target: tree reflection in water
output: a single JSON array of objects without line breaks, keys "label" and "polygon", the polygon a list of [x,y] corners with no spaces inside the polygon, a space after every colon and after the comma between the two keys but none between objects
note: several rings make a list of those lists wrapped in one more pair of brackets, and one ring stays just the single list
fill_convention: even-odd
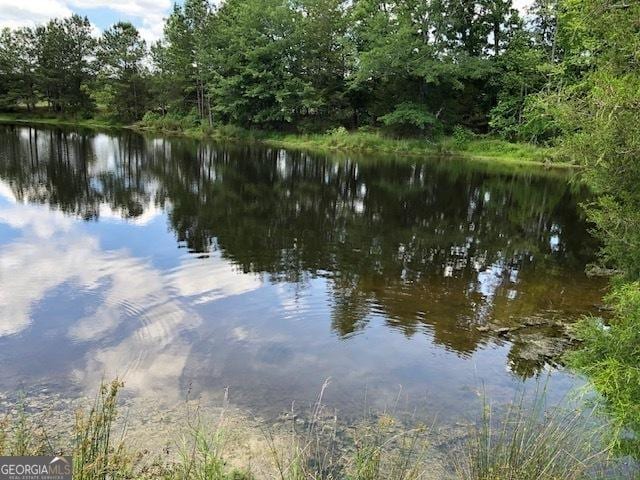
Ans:
[{"label": "tree reflection in water", "polygon": [[[364,329],[375,317],[409,337],[422,330],[435,342],[463,356],[472,354],[480,345],[496,338],[494,332],[476,328],[488,323],[507,325],[526,317],[578,317],[598,301],[596,290],[585,291],[584,266],[594,252],[577,205],[584,193],[560,174],[491,170],[485,166],[453,159],[414,160],[315,155],[250,145],[226,145],[175,139],[147,138],[127,131],[113,135],[82,131],[3,127],[0,136],[0,174],[18,200],[50,206],[89,221],[97,220],[105,210],[130,219],[140,218],[149,208],[164,209],[179,245],[205,257],[215,251],[244,271],[266,275],[270,281],[304,284],[317,276],[328,280],[333,300],[330,327],[342,338]],[[512,371],[526,378],[537,373],[545,364],[517,354],[524,346],[515,342],[509,360]]]}]

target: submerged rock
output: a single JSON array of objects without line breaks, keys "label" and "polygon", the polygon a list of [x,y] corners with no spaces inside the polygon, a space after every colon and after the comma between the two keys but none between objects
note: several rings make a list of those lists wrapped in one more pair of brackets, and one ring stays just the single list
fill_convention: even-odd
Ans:
[{"label": "submerged rock", "polygon": [[609,277],[621,274],[622,271],[615,269],[608,268],[598,265],[594,264],[590,264],[586,266],[585,271],[586,275],[590,277]]},{"label": "submerged rock", "polygon": [[562,357],[566,350],[578,341],[572,324],[564,322],[558,315],[551,315],[547,317],[540,315],[521,318],[512,325],[500,325],[493,323],[489,323],[475,327],[477,331],[490,333],[497,338],[505,340],[513,344],[508,355],[510,368],[515,373],[525,378],[536,375],[547,365],[556,365],[562,363]]},{"label": "submerged rock", "polygon": [[537,361],[549,360],[555,362],[564,353],[571,343],[570,339],[563,336],[559,337],[551,337],[540,332],[523,332],[511,338],[518,350],[518,356],[524,360]]}]

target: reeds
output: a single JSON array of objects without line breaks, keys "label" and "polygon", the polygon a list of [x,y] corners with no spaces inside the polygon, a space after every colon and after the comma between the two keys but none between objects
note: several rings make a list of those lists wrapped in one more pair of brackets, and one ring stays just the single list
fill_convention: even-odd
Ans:
[{"label": "reeds", "polygon": [[116,379],[108,384],[102,384],[92,406],[88,411],[80,410],[76,412],[73,440],[73,479],[78,480],[99,480],[125,478],[131,467],[129,456],[125,453],[123,437],[118,442],[114,441],[114,425],[117,415],[117,399],[119,390],[123,387],[122,382]]},{"label": "reeds", "polygon": [[178,455],[174,461],[158,459],[149,465],[144,455],[127,450],[125,435],[116,436],[117,398],[123,383],[117,380],[102,386],[91,407],[78,412],[68,449],[55,452],[22,406],[14,417],[6,417],[0,421],[0,455],[73,454],[74,480],[99,480],[129,478],[178,480],[249,480],[261,478],[284,480],[409,480],[444,478],[464,480],[580,480],[592,477],[598,466],[606,465],[606,451],[599,447],[601,431],[594,427],[590,417],[577,410],[546,409],[544,391],[529,401],[524,395],[498,415],[486,400],[479,421],[458,444],[447,466],[434,459],[433,429],[422,425],[406,427],[393,412],[366,413],[364,419],[350,427],[340,425],[336,414],[325,407],[323,398],[329,382],[324,384],[306,421],[292,411],[286,436],[267,428],[263,433],[267,447],[261,454],[272,466],[270,475],[253,476],[250,464],[244,469],[232,468],[227,461],[227,440],[235,434],[226,422],[224,407],[216,422],[205,422],[198,409],[188,416],[186,432],[179,443]]},{"label": "reeds", "polygon": [[494,409],[485,401],[481,419],[463,445],[454,464],[458,478],[472,480],[576,480],[590,478],[596,468],[606,463],[606,450],[600,447],[601,429],[594,426],[589,414],[578,410],[562,409],[558,407],[551,409],[546,408],[544,391],[529,399],[523,394],[518,401],[511,403],[498,418],[494,417]]},{"label": "reeds", "polygon": [[337,415],[326,408],[323,402],[323,396],[329,384],[326,380],[315,402],[308,422],[302,422],[302,426],[298,426],[299,419],[293,410],[290,417],[292,426],[289,443],[283,447],[278,445],[273,437],[268,433],[270,450],[280,480],[342,480],[416,480],[423,477],[426,469],[424,462],[429,445],[427,428],[420,426],[413,428],[406,428],[393,416],[385,412],[374,414],[369,413],[361,422],[345,431],[339,425]]},{"label": "reeds", "polygon": [[15,455],[20,456],[39,455],[45,450],[43,431],[32,420],[26,410],[24,399],[22,397],[17,404],[13,414],[7,414],[4,418],[0,419],[0,455]]}]

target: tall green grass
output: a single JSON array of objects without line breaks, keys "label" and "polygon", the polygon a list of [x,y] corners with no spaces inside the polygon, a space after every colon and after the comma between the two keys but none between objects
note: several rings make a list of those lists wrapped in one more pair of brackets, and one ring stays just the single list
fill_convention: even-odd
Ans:
[{"label": "tall green grass", "polygon": [[354,131],[349,131],[343,127],[335,128],[323,133],[292,133],[247,129],[232,125],[217,125],[213,127],[203,123],[196,115],[180,115],[170,114],[162,115],[149,111],[142,120],[132,125],[120,124],[106,117],[87,118],[65,117],[56,116],[44,111],[32,113],[25,112],[0,114],[0,122],[21,122],[38,124],[109,128],[110,127],[132,127],[139,130],[157,132],[170,135],[180,135],[195,138],[213,138],[221,140],[246,141],[257,141],[278,147],[328,151],[334,150],[367,153],[372,152],[414,156],[435,155],[458,155],[507,163],[532,164],[542,164],[546,166],[565,167],[570,165],[561,160],[554,149],[523,143],[513,143],[497,138],[473,134],[461,128],[455,129],[452,136],[435,138],[399,138],[390,136],[377,129],[364,128]]},{"label": "tall green grass", "polygon": [[123,384],[119,380],[115,380],[110,383],[101,385],[100,390],[92,406],[87,410],[80,410],[76,412],[72,443],[73,467],[73,479],[78,480],[85,480],[126,478],[131,466],[131,459],[125,450],[123,437],[114,438],[115,433],[114,426],[117,416],[117,395]]},{"label": "tall green grass", "polygon": [[188,417],[185,435],[177,442],[180,447],[174,460],[155,458],[130,449],[122,426],[117,426],[117,396],[123,384],[117,380],[102,386],[93,404],[77,413],[74,427],[65,448],[56,451],[44,428],[34,422],[23,406],[0,421],[0,455],[73,454],[75,479],[90,480],[122,479],[211,480],[248,480],[262,478],[285,480],[401,480],[435,479],[486,480],[585,480],[594,476],[598,467],[606,464],[606,451],[599,447],[600,430],[592,427],[589,419],[579,412],[544,408],[544,395],[536,396],[533,402],[522,400],[511,405],[505,414],[496,415],[486,402],[479,421],[449,453],[451,461],[443,465],[437,450],[432,443],[434,431],[425,425],[406,426],[391,412],[369,413],[358,423],[345,430],[339,423],[336,414],[324,407],[323,398],[327,383],[322,389],[307,419],[290,415],[290,427],[284,435],[267,429],[263,433],[267,447],[262,453],[264,461],[271,464],[270,473],[252,473],[250,464],[241,469],[231,466],[226,440],[233,434],[225,420],[224,408],[216,422],[203,421],[198,411]]},{"label": "tall green grass", "polygon": [[527,400],[524,395],[517,401],[509,405],[499,418],[494,417],[494,409],[485,402],[481,419],[464,445],[459,457],[454,461],[458,478],[473,480],[577,480],[591,478],[596,472],[596,466],[605,465],[607,451],[601,447],[601,428],[594,427],[588,415],[580,411],[559,409],[549,410],[545,408],[544,394],[538,394],[531,400]]},{"label": "tall green grass", "polygon": [[16,455],[20,456],[39,455],[44,449],[44,437],[43,433],[32,420],[26,411],[24,398],[20,398],[13,414],[7,414],[4,418],[0,419],[0,455]]},{"label": "tall green grass", "polygon": [[14,413],[8,413],[0,422],[0,455],[17,455],[21,456],[70,454],[74,458],[73,479],[78,480],[97,480],[127,478],[131,467],[131,457],[126,453],[122,437],[118,442],[114,437],[114,423],[117,417],[117,395],[123,384],[115,379],[112,383],[102,384],[91,408],[76,411],[74,428],[65,442],[67,448],[59,449],[54,445],[55,440],[50,432],[26,411],[25,400],[20,401]]},{"label": "tall green grass", "polygon": [[350,131],[342,127],[331,129],[324,133],[292,133],[245,129],[232,125],[226,125],[211,127],[199,123],[197,118],[149,113],[136,126],[138,128],[166,133],[180,133],[196,138],[209,137],[227,140],[258,141],[278,147],[317,150],[335,150],[366,153],[371,152],[418,156],[439,154],[460,155],[504,162],[529,164],[543,164],[549,166],[569,166],[559,160],[554,149],[523,143],[513,143],[500,139],[477,135],[460,128],[456,129],[451,137],[429,138],[399,138],[386,135],[380,130],[369,128]]},{"label": "tall green grass", "polygon": [[349,437],[345,438],[340,432],[337,416],[333,413],[327,411],[321,399],[328,384],[325,382],[311,412],[311,418],[300,427],[296,421],[296,415],[292,414],[292,429],[288,437],[288,442],[279,444],[268,432],[269,448],[279,480],[317,480],[321,479],[334,480],[415,480],[426,477],[429,467],[426,455],[430,445],[427,429],[423,427],[405,428],[389,413],[383,412],[374,416],[368,416],[350,429]]},{"label": "tall green grass", "polygon": [[5,113],[0,113],[0,122],[9,123],[20,123],[40,125],[57,126],[83,127],[92,128],[116,128],[124,126],[108,118],[100,116],[89,118],[57,115],[47,111],[37,111],[35,112]]},{"label": "tall green grass", "polygon": [[[178,460],[170,465],[159,465],[160,470],[165,478],[171,479],[200,480],[248,480],[254,477],[246,470],[240,470],[229,466],[225,458],[225,454],[227,439],[230,433],[225,421],[225,408],[220,412],[219,416],[211,421],[204,421],[198,408],[194,411],[188,413],[186,423],[187,429],[178,442]],[[224,408],[227,404],[227,397],[225,393]]]}]

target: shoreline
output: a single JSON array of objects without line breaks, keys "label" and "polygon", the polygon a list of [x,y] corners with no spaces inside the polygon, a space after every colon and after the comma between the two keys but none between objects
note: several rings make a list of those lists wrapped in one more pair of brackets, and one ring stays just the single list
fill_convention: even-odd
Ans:
[{"label": "shoreline", "polygon": [[[101,383],[96,396],[86,393],[74,399],[46,392],[14,400],[0,394],[0,405],[12,414],[0,426],[0,453],[16,455],[69,455],[74,457],[74,474],[90,480],[102,479],[106,470],[115,478],[166,479],[257,480],[279,478],[293,480],[326,478],[327,466],[333,474],[330,478],[347,480],[404,480],[408,479],[441,480],[483,480],[494,468],[513,479],[528,471],[547,480],[561,478],[586,479],[589,471],[613,469],[624,465],[607,456],[608,449],[594,450],[591,440],[596,439],[599,426],[585,423],[589,418],[587,410],[567,413],[560,404],[547,405],[545,391],[536,389],[530,396],[487,407],[486,399],[478,399],[478,410],[472,418],[464,417],[450,425],[441,425],[434,421],[415,421],[411,412],[388,410],[368,410],[352,422],[344,423],[334,410],[323,405],[323,386],[314,404],[306,409],[281,415],[275,422],[269,422],[229,403],[226,397],[218,403],[186,398],[169,409],[150,397],[136,399],[121,394],[125,384],[119,379]],[[495,428],[500,432],[508,425],[510,429],[507,435],[493,434],[493,414],[498,418]],[[517,448],[522,441],[525,445],[540,444],[545,448]],[[374,465],[373,469],[361,469],[362,465]],[[484,466],[488,458],[491,468],[487,471]],[[550,466],[549,476],[541,477]],[[546,422],[538,421],[545,414]]]},{"label": "shoreline", "polygon": [[411,158],[422,158],[435,155],[454,156],[477,162],[525,167],[541,167],[547,170],[574,170],[580,168],[579,165],[563,161],[553,161],[554,149],[547,147],[540,147],[529,144],[514,143],[492,137],[476,136],[460,141],[448,136],[436,142],[416,138],[396,139],[385,137],[376,132],[349,132],[344,129],[339,129],[323,134],[297,134],[256,130],[248,130],[240,127],[224,126],[211,130],[203,128],[165,128],[161,126],[138,123],[132,124],[120,124],[98,119],[69,119],[38,117],[31,118],[18,115],[0,114],[0,123],[79,127],[97,129],[126,129],[138,132],[203,140],[236,141],[254,142],[277,148],[282,148],[324,152],[365,153],[387,154]]}]

